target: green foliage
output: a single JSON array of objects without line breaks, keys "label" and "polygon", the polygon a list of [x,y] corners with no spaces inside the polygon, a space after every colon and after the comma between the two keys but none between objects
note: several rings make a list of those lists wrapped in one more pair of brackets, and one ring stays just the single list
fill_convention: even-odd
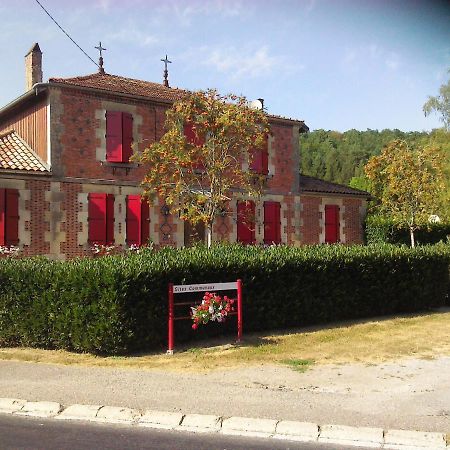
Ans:
[{"label": "green foliage", "polygon": [[[366,243],[371,244],[381,244],[386,243],[400,245],[409,244],[410,240],[409,230],[407,226],[402,226],[396,223],[392,219],[379,215],[372,215],[366,217],[365,226]],[[446,243],[450,234],[450,223],[430,223],[418,229],[415,233],[417,243],[423,245],[435,244],[441,242]]]},{"label": "green foliage", "polygon": [[435,133],[417,132],[403,132],[397,129],[380,131],[376,130],[359,131],[354,129],[342,133],[334,131],[317,130],[300,136],[301,172],[306,175],[317,177],[329,181],[347,185],[353,177],[364,177],[364,166],[370,157],[379,154],[384,146],[393,140],[398,139],[404,140],[412,145],[424,140],[428,141]]},{"label": "green foliage", "polygon": [[[315,246],[298,248],[279,246],[267,248],[231,245],[214,246],[209,250],[204,247],[177,250],[169,248],[156,252],[60,262],[36,258],[15,260],[9,259],[0,260],[0,345],[57,348],[107,354],[119,354],[152,348],[161,348],[166,344],[167,328],[167,288],[170,281],[175,283],[224,282],[241,278],[243,282],[244,332],[301,326],[345,319],[423,310],[442,305],[449,288],[450,246],[442,245],[413,248],[389,246]],[[176,321],[176,342],[236,331],[236,319],[232,316],[225,324],[209,324],[194,332],[189,321]],[[201,293],[190,297],[177,296],[177,301],[200,301]],[[188,306],[176,310],[176,315],[188,315]]]},{"label": "green foliage", "polygon": [[385,147],[380,155],[371,157],[364,168],[367,177],[370,181],[372,192],[379,202],[376,209],[381,212],[393,218],[398,224],[408,226],[411,239],[411,247],[415,245],[414,233],[419,227],[427,224],[431,214],[442,214],[444,206],[441,201],[445,191],[444,173],[446,156],[442,147],[433,145],[419,145],[411,148],[405,141],[394,140]]},{"label": "green foliage", "polygon": [[[423,109],[425,116],[429,115],[433,112],[440,114],[440,119],[443,123],[446,130],[450,132],[450,78],[446,84],[442,84],[440,87],[439,94],[438,96],[430,96],[425,104],[424,103]],[[450,73],[450,69],[448,72]]]}]

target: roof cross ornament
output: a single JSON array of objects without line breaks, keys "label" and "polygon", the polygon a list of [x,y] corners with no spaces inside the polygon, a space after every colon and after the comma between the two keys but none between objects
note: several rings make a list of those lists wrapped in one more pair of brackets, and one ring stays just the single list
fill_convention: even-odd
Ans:
[{"label": "roof cross ornament", "polygon": [[103,62],[102,51],[103,51],[108,49],[102,47],[101,41],[100,41],[98,46],[94,47],[99,51],[99,63],[98,65],[99,69],[99,73],[104,74],[105,72],[104,68],[103,67]]},{"label": "roof cross ornament", "polygon": [[167,54],[166,53],[165,59],[161,59],[162,63],[163,61],[165,66],[164,74],[164,78],[163,85],[166,87],[171,87],[169,86],[168,75],[168,64],[172,63],[172,61],[168,60]]}]

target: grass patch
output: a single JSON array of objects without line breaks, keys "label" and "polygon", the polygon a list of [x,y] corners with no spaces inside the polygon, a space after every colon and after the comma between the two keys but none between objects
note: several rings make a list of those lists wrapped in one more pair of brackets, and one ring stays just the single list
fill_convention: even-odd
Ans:
[{"label": "grass patch", "polygon": [[304,373],[309,367],[311,365],[314,363],[312,360],[297,359],[289,359],[281,361],[282,363],[287,365],[297,372]]},{"label": "grass patch", "polygon": [[244,335],[244,340],[240,345],[230,344],[231,337],[225,340],[210,340],[192,348],[192,343],[184,348],[178,347],[173,357],[165,355],[163,349],[159,352],[123,357],[101,357],[88,354],[77,354],[59,350],[45,350],[22,348],[0,348],[0,359],[75,365],[82,365],[147,370],[151,369],[199,372],[232,368],[249,365],[276,364],[286,365],[300,371],[311,367],[311,365],[356,363],[375,364],[386,361],[410,357],[426,359],[442,356],[450,356],[450,311],[446,311],[405,317],[373,319],[356,323],[343,322],[330,325],[326,328],[312,327],[273,334],[264,333]]}]

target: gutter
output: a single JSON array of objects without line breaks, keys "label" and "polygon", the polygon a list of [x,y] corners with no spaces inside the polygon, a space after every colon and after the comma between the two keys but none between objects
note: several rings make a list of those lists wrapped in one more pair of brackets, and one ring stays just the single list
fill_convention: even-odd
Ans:
[{"label": "gutter", "polygon": [[48,87],[48,83],[36,83],[30,90],[15,99],[0,109],[0,116],[24,101],[37,95]]}]

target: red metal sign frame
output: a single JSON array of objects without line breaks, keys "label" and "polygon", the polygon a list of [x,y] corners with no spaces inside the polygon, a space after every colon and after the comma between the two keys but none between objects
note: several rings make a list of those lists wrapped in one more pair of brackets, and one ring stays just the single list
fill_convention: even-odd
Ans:
[{"label": "red metal sign frame", "polygon": [[[192,302],[184,302],[174,303],[174,295],[182,293],[197,292],[204,292],[209,291],[213,292],[223,290],[237,290],[237,311],[229,313],[228,315],[237,315],[237,342],[240,342],[242,338],[243,318],[242,313],[242,282],[239,278],[236,282],[222,283],[213,283],[193,285],[174,285],[173,283],[169,283],[168,288],[168,347],[167,354],[173,354],[174,346],[174,322],[177,320],[184,320],[191,319],[191,316],[175,317],[175,306],[183,306],[192,305]],[[232,287],[229,285],[235,285]],[[207,288],[202,291],[203,288]]]}]

